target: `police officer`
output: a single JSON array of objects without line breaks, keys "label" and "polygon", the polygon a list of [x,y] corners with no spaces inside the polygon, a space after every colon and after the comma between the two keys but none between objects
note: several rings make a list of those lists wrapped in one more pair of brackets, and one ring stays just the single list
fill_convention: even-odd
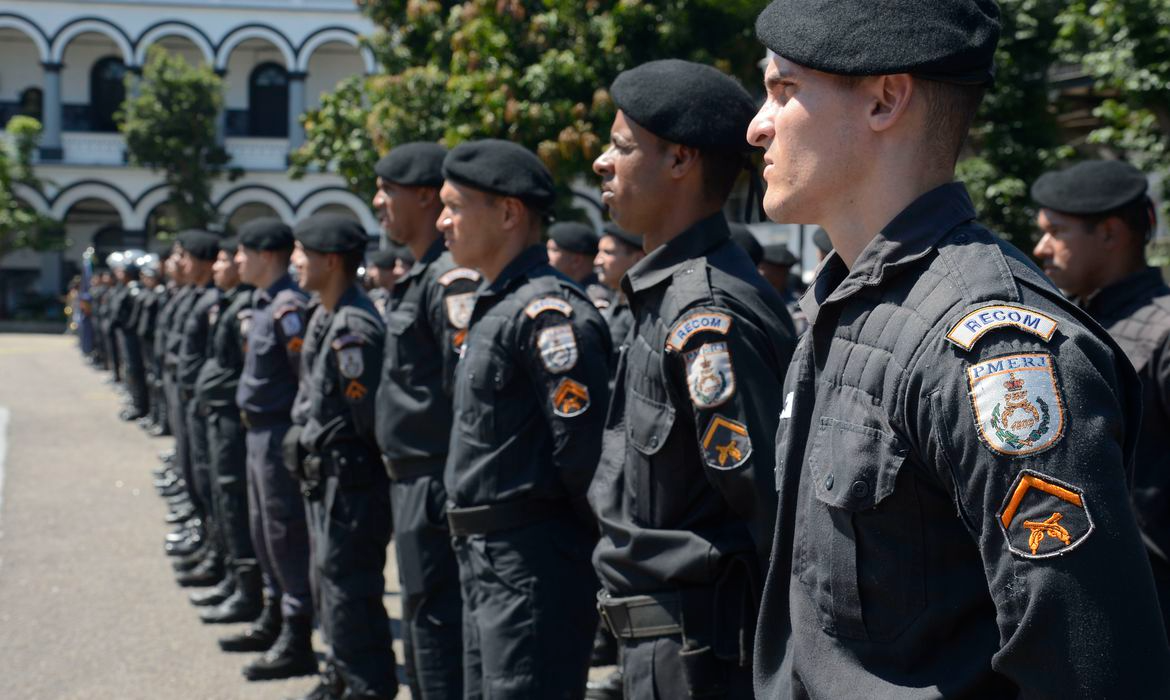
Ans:
[{"label": "police officer", "polygon": [[245,361],[235,399],[246,428],[247,476],[252,539],[264,578],[266,592],[265,609],[249,631],[219,640],[224,651],[268,651],[244,669],[245,678],[256,680],[312,674],[319,670],[311,645],[312,599],[309,577],[309,549],[305,510],[298,484],[285,467],[281,445],[291,426],[291,408],[297,391],[305,329],[306,294],[289,278],[288,267],[294,241],[290,228],[275,218],[257,218],[240,228],[236,260],[242,282],[254,286],[251,308],[238,312],[245,343]]},{"label": "police officer", "polygon": [[746,161],[743,137],[755,103],[737,82],[710,66],[677,60],[651,62],[620,74],[609,90],[618,109],[611,132],[611,147],[594,162],[606,205],[618,226],[642,234],[647,256],[627,272],[622,284],[635,320],[619,369],[607,423],[602,460],[589,494],[603,533],[593,560],[604,587],[598,598],[602,616],[622,644],[625,697],[635,700],[659,697],[751,697],[750,643],[774,516],[772,442],[781,405],[777,390],[794,345],[792,324],[779,298],[758,274],[746,252],[732,240],[722,208]]},{"label": "police officer", "polygon": [[1170,656],[1150,570],[1128,499],[1127,479],[1140,409],[1140,386],[1122,352],[1099,326],[1057,292],[1026,257],[981,225],[963,185],[953,182],[954,165],[991,74],[999,30],[998,9],[992,0],[873,2],[866,0],[776,0],[759,15],[756,33],[775,54],[765,70],[767,100],[750,127],[749,141],[764,150],[765,210],[774,222],[820,222],[834,245],[801,303],[810,322],[787,376],[777,445],[778,518],[756,647],[755,687],[759,697],[971,698],[1170,697]]},{"label": "police officer", "polygon": [[148,399],[146,389],[145,369],[137,331],[137,320],[144,289],[140,281],[140,269],[139,260],[146,252],[139,250],[123,250],[123,261],[117,273],[122,291],[115,299],[110,310],[111,326],[118,346],[122,367],[122,374],[127,393],[127,404],[118,417],[125,421],[137,420],[145,415],[148,409]]},{"label": "police officer", "polygon": [[107,381],[115,383],[121,382],[121,359],[114,332],[112,311],[115,303],[122,292],[123,284],[118,278],[125,263],[125,257],[123,252],[119,251],[110,254],[106,259],[106,263],[110,270],[105,276],[105,288],[100,295],[99,330],[105,350],[105,368],[113,374]]},{"label": "police officer", "polygon": [[1032,199],[1041,207],[1037,223],[1043,235],[1033,251],[1049,278],[1108,331],[1138,371],[1142,384],[1143,410],[1132,487],[1133,504],[1157,584],[1163,619],[1170,630],[1170,429],[1170,322],[1170,292],[1159,270],[1148,265],[1144,252],[1155,226],[1154,207],[1147,193],[1148,180],[1137,168],[1119,161],[1085,161],[1062,171],[1046,173],[1032,186]]},{"label": "police officer", "polygon": [[466,334],[480,274],[455,265],[435,224],[443,207],[439,194],[446,148],[434,143],[410,143],[395,147],[376,164],[377,192],[372,203],[387,237],[408,251],[418,263],[396,283],[387,308],[386,348],[377,397],[377,438],[389,477],[395,544],[402,599],[402,634],[406,676],[413,698],[457,700],[463,697],[462,650],[462,603],[457,567],[446,519],[447,494],[442,480],[452,425],[451,400],[455,369]]},{"label": "police officer", "polygon": [[250,307],[252,287],[241,283],[234,258],[238,245],[235,237],[220,240],[220,248],[213,270],[214,281],[221,294],[208,312],[209,323],[206,358],[196,381],[196,401],[206,424],[210,473],[210,507],[224,552],[228,597],[200,614],[202,621],[212,623],[250,622],[259,616],[263,606],[262,580],[251,538],[248,505],[245,432],[235,398],[244,363],[244,340],[241,331],[241,314]]},{"label": "police officer", "polygon": [[410,266],[403,258],[409,257],[405,251],[397,245],[372,252],[369,256],[369,266],[366,273],[370,286],[368,295],[374,303],[380,314],[384,316],[393,291],[398,280]]},{"label": "police officer", "polygon": [[797,335],[801,335],[807,328],[807,320],[800,309],[797,297],[794,293],[791,284],[791,267],[797,263],[796,257],[788,248],[786,244],[777,243],[768,245],[762,247],[762,256],[757,265],[757,269],[767,282],[777,291],[793,319]]},{"label": "police officer", "polygon": [[167,299],[167,286],[160,261],[157,255],[152,253],[145,257],[141,272],[144,292],[137,319],[136,330],[143,358],[145,387],[147,394],[148,413],[142,426],[150,435],[160,435],[165,421],[161,385],[160,369],[154,349],[159,316],[161,310]]},{"label": "police officer", "polygon": [[549,227],[546,248],[550,266],[576,282],[591,298],[598,309],[604,309],[609,307],[611,294],[608,288],[600,283],[594,271],[594,261],[598,252],[598,236],[589,224],[569,221],[556,223]]},{"label": "police officer", "polygon": [[301,453],[296,462],[305,489],[321,489],[322,498],[308,500],[318,611],[324,637],[330,646],[327,672],[309,698],[390,699],[396,695],[397,685],[389,622],[382,602],[386,553],[391,534],[389,486],[375,438],[375,398],[381,371],[385,330],[376,308],[358,284],[357,275],[369,237],[357,222],[341,215],[319,214],[296,225],[294,261],[302,288],[319,295],[320,305],[310,320],[302,356],[302,380],[295,405],[307,407],[303,425],[293,427]]},{"label": "police officer", "polygon": [[611,349],[605,326],[592,302],[575,283],[550,268],[541,239],[543,219],[555,197],[552,176],[535,155],[516,144],[495,139],[463,143],[445,156],[440,225],[455,264],[478,269],[485,279],[472,305],[462,357],[456,369],[453,426],[444,483],[451,503],[447,514],[459,564],[464,603],[464,697],[571,698],[582,697],[597,618],[591,599],[594,586],[588,559],[596,528],[586,502],[586,490],[598,461]]}]

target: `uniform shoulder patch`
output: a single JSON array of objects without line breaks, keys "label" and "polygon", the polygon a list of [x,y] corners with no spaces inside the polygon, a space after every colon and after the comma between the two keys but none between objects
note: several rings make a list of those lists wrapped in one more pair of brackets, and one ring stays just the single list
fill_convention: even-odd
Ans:
[{"label": "uniform shoulder patch", "polygon": [[567,377],[561,380],[554,390],[551,397],[554,412],[558,417],[571,418],[584,414],[590,406],[590,398],[588,386]]},{"label": "uniform shoulder patch", "polygon": [[541,314],[547,312],[551,311],[559,313],[567,317],[571,317],[573,313],[573,306],[567,301],[559,297],[548,296],[537,299],[529,303],[525,308],[524,312],[529,318],[534,319]]},{"label": "uniform shoulder patch", "polygon": [[282,331],[286,337],[291,337],[299,335],[303,329],[300,317],[297,313],[286,312],[285,314],[277,317],[280,323]]},{"label": "uniform shoulder patch", "polygon": [[463,330],[468,329],[474,307],[476,292],[467,292],[469,293],[447,295],[444,299],[445,309],[449,323],[456,329]]},{"label": "uniform shoulder patch", "polygon": [[688,314],[673,326],[668,335],[666,343],[666,347],[677,352],[682,350],[691,337],[701,332],[712,332],[725,335],[729,332],[732,322],[731,316],[726,314],[707,311],[699,311]]},{"label": "uniform shoulder patch", "polygon": [[362,352],[363,339],[359,335],[342,335],[330,344],[337,355],[338,366],[340,374],[347,379],[355,379],[361,376],[364,371],[364,358]]},{"label": "uniform shoulder patch", "polygon": [[697,408],[706,409],[724,404],[733,396],[736,388],[736,380],[732,365],[730,351],[725,342],[703,344],[697,349],[685,354],[687,385],[692,402]]},{"label": "uniform shoulder patch", "polygon": [[1059,324],[1056,320],[1047,315],[1026,307],[1015,305],[998,304],[984,306],[968,313],[953,326],[946,336],[947,340],[965,350],[971,350],[983,335],[998,328],[1011,327],[1038,336],[1047,342],[1051,339]]},{"label": "uniform shoulder patch", "polygon": [[716,414],[712,418],[702,438],[702,449],[705,465],[718,470],[732,470],[744,464],[751,456],[752,446],[747,427],[743,424],[722,415]]},{"label": "uniform shoulder patch", "polygon": [[1007,493],[998,514],[999,522],[1010,551],[1024,558],[1039,559],[1063,555],[1084,542],[1093,531],[1094,525],[1084,493],[1076,487],[1032,470],[1023,470],[1016,478]]},{"label": "uniform shoulder patch", "polygon": [[348,347],[359,346],[363,345],[364,341],[361,336],[354,334],[346,334],[340,336],[332,341],[331,346],[335,351],[339,351]]},{"label": "uniform shoulder patch", "polygon": [[446,287],[459,280],[467,280],[475,282],[479,282],[481,278],[480,274],[471,268],[459,267],[448,271],[439,277],[437,281],[439,285]]},{"label": "uniform shoulder patch", "polygon": [[967,370],[971,401],[978,430],[983,441],[992,451],[1006,456],[1019,457],[1034,454],[1052,447],[1063,437],[1065,426],[1064,407],[1054,368],[1053,356],[1047,353],[1029,353],[995,357],[970,366]]},{"label": "uniform shoulder patch", "polygon": [[578,348],[573,327],[569,324],[562,324],[542,329],[538,336],[537,344],[543,365],[548,372],[555,374],[563,373],[573,368],[578,360]]}]

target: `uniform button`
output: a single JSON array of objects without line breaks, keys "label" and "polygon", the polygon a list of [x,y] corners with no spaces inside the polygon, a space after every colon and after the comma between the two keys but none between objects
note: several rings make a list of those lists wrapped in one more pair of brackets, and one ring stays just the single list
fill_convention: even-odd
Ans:
[{"label": "uniform button", "polygon": [[495,377],[495,381],[497,384],[501,384],[503,379],[503,377],[502,373],[497,373]]},{"label": "uniform button", "polygon": [[857,498],[864,498],[869,494],[870,490],[869,483],[859,480],[853,483],[851,489],[853,496]]},{"label": "uniform button", "polygon": [[650,441],[650,445],[655,448],[658,444],[659,440],[657,436],[651,436]]},{"label": "uniform button", "polygon": [[824,482],[824,486],[826,490],[832,490],[834,483],[834,478],[832,474],[826,476]]}]

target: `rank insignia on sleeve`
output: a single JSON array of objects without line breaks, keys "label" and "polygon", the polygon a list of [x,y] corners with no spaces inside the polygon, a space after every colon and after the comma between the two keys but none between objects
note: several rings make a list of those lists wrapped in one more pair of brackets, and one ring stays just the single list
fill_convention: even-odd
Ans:
[{"label": "rank insignia on sleeve", "polygon": [[368,389],[356,379],[352,379],[347,386],[345,392],[345,397],[352,401],[359,401],[367,395]]},{"label": "rank insignia on sleeve", "polygon": [[571,369],[576,365],[578,358],[578,349],[574,332],[572,327],[568,323],[543,329],[539,334],[537,343],[543,365],[550,372],[556,374],[562,373]]},{"label": "rank insignia on sleeve", "polygon": [[567,301],[558,297],[542,297],[529,303],[525,309],[525,313],[529,318],[534,319],[541,314],[548,311],[553,311],[561,314],[567,317],[571,317],[573,313],[572,305]]},{"label": "rank insignia on sleeve", "polygon": [[455,329],[467,329],[471,319],[476,294],[472,292],[467,293],[450,295],[445,298],[444,302],[448,320]]},{"label": "rank insignia on sleeve", "polygon": [[1037,559],[1062,555],[1082,543],[1093,532],[1094,526],[1085,497],[1080,489],[1031,470],[1022,470],[1013,483],[997,517],[1010,550],[1019,556]]},{"label": "rank insignia on sleeve", "polygon": [[303,347],[303,341],[301,337],[297,336],[291,339],[288,344],[288,350],[293,353],[300,353]]},{"label": "rank insignia on sleeve", "polygon": [[463,348],[465,344],[467,333],[467,329],[459,329],[452,335],[452,343],[454,348],[459,351],[459,355],[462,356]]},{"label": "rank insignia on sleeve", "polygon": [[704,434],[702,444],[704,459],[707,466],[720,470],[731,470],[743,465],[752,454],[752,446],[746,425],[720,415],[715,415]]},{"label": "rank insignia on sleeve", "polygon": [[1053,366],[1053,357],[1045,352],[997,357],[969,366],[967,370],[970,389],[970,398],[979,432],[986,445],[999,454],[1016,457],[1034,454],[1052,447],[1062,438],[1065,426],[1064,409]]},{"label": "rank insignia on sleeve", "polygon": [[682,350],[691,337],[702,332],[712,332],[726,335],[730,330],[732,319],[728,314],[709,312],[697,312],[688,315],[674,325],[668,336],[666,344],[667,348],[677,352]]},{"label": "rank insignia on sleeve", "polygon": [[954,344],[966,350],[971,350],[983,335],[998,328],[1011,327],[1037,336],[1046,341],[1050,341],[1058,326],[1058,322],[1049,316],[1025,307],[1014,305],[988,305],[972,311],[964,316],[947,334],[947,339]]},{"label": "rank insignia on sleeve", "polygon": [[282,330],[286,337],[290,337],[298,335],[302,331],[302,326],[299,314],[292,312],[285,312],[279,319]]},{"label": "rank insignia on sleeve", "polygon": [[474,270],[467,268],[459,267],[461,268],[455,268],[445,273],[436,280],[441,286],[446,287],[459,280],[468,280],[476,282],[480,281],[480,274]]},{"label": "rank insignia on sleeve", "polygon": [[552,399],[554,413],[558,416],[566,418],[576,417],[586,412],[590,405],[590,397],[588,387],[570,378],[566,377],[562,379],[553,392]]},{"label": "rank insignia on sleeve", "polygon": [[736,381],[729,350],[725,342],[704,344],[697,349],[685,354],[687,383],[692,403],[699,408],[710,408],[723,404],[733,396],[736,386]]}]

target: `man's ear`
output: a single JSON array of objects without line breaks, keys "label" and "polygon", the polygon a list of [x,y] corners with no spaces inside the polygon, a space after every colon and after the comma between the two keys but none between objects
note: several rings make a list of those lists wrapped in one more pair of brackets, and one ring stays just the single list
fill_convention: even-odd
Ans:
[{"label": "man's ear", "polygon": [[876,76],[863,82],[863,87],[869,98],[869,110],[868,119],[870,128],[875,132],[887,131],[902,120],[913,98],[921,93],[916,90],[915,80],[908,74],[886,75]]},{"label": "man's ear", "polygon": [[501,222],[506,229],[513,229],[525,226],[527,206],[517,198],[513,197],[500,197],[498,201],[501,215]]},{"label": "man's ear", "polygon": [[438,189],[430,187],[414,187],[416,201],[420,208],[428,208],[438,200]]},{"label": "man's ear", "polygon": [[681,179],[693,170],[699,168],[700,152],[698,148],[677,144],[668,144],[667,153],[671,176],[675,179]]}]

